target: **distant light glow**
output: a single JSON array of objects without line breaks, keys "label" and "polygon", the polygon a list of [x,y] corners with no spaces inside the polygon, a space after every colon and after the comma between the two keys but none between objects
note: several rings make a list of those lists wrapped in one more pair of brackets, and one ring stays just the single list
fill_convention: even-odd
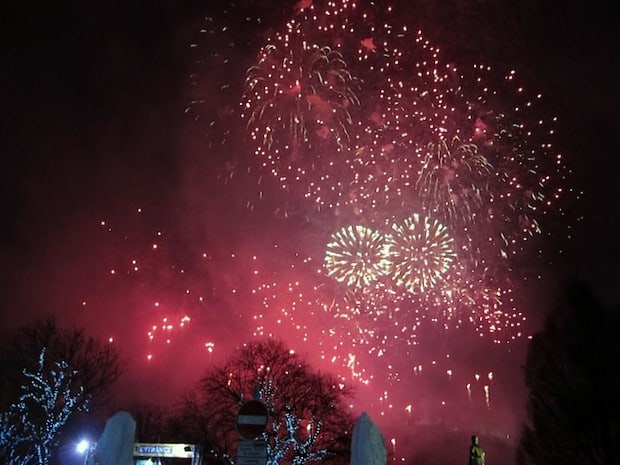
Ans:
[{"label": "distant light glow", "polygon": [[91,445],[90,441],[86,440],[87,439],[83,439],[78,442],[76,446],[76,450],[79,454],[83,454],[87,452]]}]

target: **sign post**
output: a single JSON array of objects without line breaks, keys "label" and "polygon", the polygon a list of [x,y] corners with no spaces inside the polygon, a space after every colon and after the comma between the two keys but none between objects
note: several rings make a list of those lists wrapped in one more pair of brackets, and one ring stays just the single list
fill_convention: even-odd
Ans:
[{"label": "sign post", "polygon": [[237,453],[237,465],[265,465],[267,460],[267,450],[265,440],[241,440],[238,442]]},{"label": "sign post", "polygon": [[250,400],[243,404],[240,409],[237,416],[237,428],[239,433],[243,439],[255,439],[265,432],[268,418],[268,411],[266,406],[261,401],[255,400]]},{"label": "sign post", "polygon": [[156,458],[182,458],[191,460],[190,465],[202,465],[203,461],[202,446],[194,444],[170,443],[134,443],[133,453],[134,463],[154,463]]},{"label": "sign post", "polygon": [[237,429],[241,438],[238,443],[237,452],[237,465],[265,465],[267,461],[267,445],[265,441],[257,438],[265,432],[268,420],[268,411],[266,406],[258,400],[250,400],[242,405],[237,416]]}]

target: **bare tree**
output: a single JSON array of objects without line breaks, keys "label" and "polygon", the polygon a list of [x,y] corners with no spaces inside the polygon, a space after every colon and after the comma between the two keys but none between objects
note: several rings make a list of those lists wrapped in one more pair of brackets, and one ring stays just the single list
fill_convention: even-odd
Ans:
[{"label": "bare tree", "polygon": [[620,390],[620,309],[606,307],[597,300],[588,285],[578,282],[570,283],[562,302],[548,317],[543,330],[535,335],[529,346],[525,369],[527,386],[529,390],[528,417],[524,427],[517,453],[517,462],[521,465],[555,465],[561,463],[567,465],[607,465],[620,463],[620,402],[618,394]]},{"label": "bare tree", "polygon": [[129,411],[136,422],[135,438],[137,442],[161,442],[163,438],[167,438],[167,432],[168,414],[164,409],[157,405],[151,403],[141,402],[137,402],[130,405],[126,410]]},{"label": "bare tree", "polygon": [[267,407],[269,420],[267,431],[261,436],[267,443],[268,464],[292,464],[299,465],[316,462],[327,463],[348,463],[350,454],[350,442],[354,419],[346,401],[352,393],[334,377],[329,374],[313,371],[305,361],[279,341],[269,340],[247,344],[224,365],[212,368],[204,375],[198,387],[186,394],[178,415],[183,418],[188,437],[203,444],[212,461],[225,464],[234,462],[239,437],[236,427],[236,417],[243,403],[254,398],[261,400]]},{"label": "bare tree", "polygon": [[[104,406],[111,387],[121,374],[123,367],[119,351],[114,347],[85,334],[82,329],[60,329],[53,318],[47,318],[2,335],[0,342],[0,414],[2,418],[2,424],[4,446],[0,454],[0,464],[3,456],[11,463],[23,463],[18,458],[33,454],[47,457],[64,437],[80,422],[80,411]],[[43,362],[40,354],[44,354]]]},{"label": "bare tree", "polygon": [[0,381],[0,409],[6,408],[15,398],[20,387],[23,383],[23,369],[36,370],[39,354],[43,348],[46,352],[46,359],[51,363],[62,362],[67,364],[69,370],[76,372],[74,382],[81,386],[94,403],[103,403],[111,387],[122,373],[124,366],[120,353],[116,347],[86,334],[82,328],[60,328],[53,317],[34,322],[4,335],[0,343],[0,371],[2,375]]},{"label": "bare tree", "polygon": [[65,362],[46,363],[46,352],[44,348],[40,354],[36,371],[24,370],[25,383],[21,387],[21,391],[16,401],[4,412],[0,412],[0,453],[9,465],[46,465],[50,462],[53,450],[58,444],[60,433],[70,418],[79,412],[87,409],[89,400],[81,386],[75,383],[76,372],[70,370]]}]

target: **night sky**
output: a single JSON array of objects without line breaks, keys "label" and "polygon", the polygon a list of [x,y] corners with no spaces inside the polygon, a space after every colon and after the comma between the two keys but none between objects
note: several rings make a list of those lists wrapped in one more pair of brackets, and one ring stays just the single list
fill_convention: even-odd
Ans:
[{"label": "night sky", "polygon": [[[251,143],[243,142],[245,122],[238,117],[246,70],[255,63],[261,47],[309,2],[265,1],[229,2],[171,1],[24,3],[5,6],[0,75],[1,210],[0,246],[2,325],[9,328],[52,313],[64,325],[76,325],[120,347],[130,367],[119,387],[121,396],[170,403],[211,363],[227,357],[235,346],[265,334],[280,337],[323,370],[333,370],[359,387],[360,396],[355,408],[369,410],[383,423],[447,424],[457,429],[484,428],[490,435],[514,437],[524,407],[521,364],[528,335],[540,324],[562,279],[574,273],[589,280],[606,300],[617,302],[618,251],[620,194],[616,188],[618,107],[617,79],[619,49],[610,11],[595,3],[466,0],[395,2],[396,17],[441,50],[442,61],[464,69],[474,63],[490,64],[500,74],[515,69],[527,88],[544,96],[536,111],[546,120],[556,115],[554,142],[567,167],[560,206],[540,220],[542,231],[531,250],[514,260],[509,267],[518,313],[527,317],[522,336],[497,345],[453,320],[432,325],[426,316],[413,346],[400,346],[392,318],[377,321],[363,315],[355,322],[334,318],[312,299],[342,298],[315,275],[331,233],[345,224],[344,214],[314,210],[293,192],[280,191],[270,174],[259,170]],[[357,347],[351,349],[352,328],[362,331]],[[365,220],[377,229],[381,221]]]}]

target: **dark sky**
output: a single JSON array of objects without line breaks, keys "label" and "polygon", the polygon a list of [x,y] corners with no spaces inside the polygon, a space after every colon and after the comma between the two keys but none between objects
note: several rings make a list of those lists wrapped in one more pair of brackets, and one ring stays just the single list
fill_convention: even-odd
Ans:
[{"label": "dark sky", "polygon": [[[12,260],[32,262],[51,237],[56,237],[78,212],[107,199],[117,188],[125,187],[128,195],[166,200],[167,194],[158,188],[162,174],[170,179],[169,185],[180,182],[178,149],[181,127],[188,125],[183,112],[188,102],[189,75],[194,58],[188,45],[196,38],[202,16],[226,9],[218,2],[70,2],[53,6],[43,2],[28,2],[7,7],[2,52],[2,204],[5,225],[2,229],[2,251]],[[598,282],[610,282],[614,267],[616,226],[612,213],[618,208],[618,194],[613,188],[615,141],[617,91],[613,78],[617,65],[617,42],[608,10],[599,4],[545,2],[544,7],[534,2],[451,1],[436,5],[422,1],[410,7],[410,14],[430,37],[455,56],[492,61],[517,69],[540,87],[560,119],[560,142],[576,173],[574,188],[584,185],[587,247],[580,243],[578,260]],[[246,2],[240,2],[236,9],[263,17],[263,32],[269,30],[266,24],[281,22],[292,8],[287,2]]]},{"label": "dark sky", "polygon": [[[203,293],[211,306],[225,299],[213,290],[227,287],[244,289],[244,280],[233,273],[217,271],[222,262],[245,269],[252,266],[253,245],[266,243],[286,225],[301,243],[313,241],[311,232],[302,224],[288,224],[281,218],[269,218],[258,231],[247,214],[245,194],[217,184],[218,174],[224,171],[226,158],[238,159],[239,154],[223,154],[202,124],[217,120],[217,116],[184,111],[198,91],[221,103],[221,112],[226,114],[226,98],[238,88],[244,76],[221,76],[231,69],[241,69],[250,64],[264,38],[281,27],[294,11],[294,2],[278,1],[230,3],[161,0],[124,2],[13,2],[3,13],[0,77],[0,139],[1,207],[0,249],[2,320],[7,326],[30,321],[34,317],[54,312],[63,323],[82,325],[104,337],[127,338],[124,347],[143,360],[144,304],[157,289],[165,296],[183,294],[185,289]],[[573,174],[567,185],[566,222],[575,225],[572,242],[557,236],[564,253],[545,269],[548,292],[539,297],[541,308],[553,299],[551,290],[568,271],[590,279],[604,297],[617,302],[616,283],[619,274],[620,196],[617,186],[618,72],[619,47],[610,6],[580,2],[454,0],[442,2],[402,1],[406,18],[457,63],[486,62],[501,68],[516,68],[528,84],[545,94],[545,112],[558,115],[558,143]],[[224,316],[212,313],[192,319],[202,330],[187,340],[222,340],[222,346],[240,344],[235,338],[255,324],[239,309]],[[135,255],[148,276],[110,285],[103,275],[116,266],[127,266]],[[175,389],[196,374],[191,361],[175,362],[181,352],[164,359],[177,367]],[[204,16],[229,27],[225,34],[206,39],[199,32],[205,25]],[[159,239],[166,249],[144,260],[141,255]],[[196,64],[203,52],[222,67],[207,69]],[[184,313],[175,310],[170,318],[177,325]],[[209,262],[197,260],[203,247]],[[228,82],[231,86],[223,91],[215,82]],[[535,321],[545,312],[543,307],[534,312]],[[136,325],[134,339],[124,334]]]}]

